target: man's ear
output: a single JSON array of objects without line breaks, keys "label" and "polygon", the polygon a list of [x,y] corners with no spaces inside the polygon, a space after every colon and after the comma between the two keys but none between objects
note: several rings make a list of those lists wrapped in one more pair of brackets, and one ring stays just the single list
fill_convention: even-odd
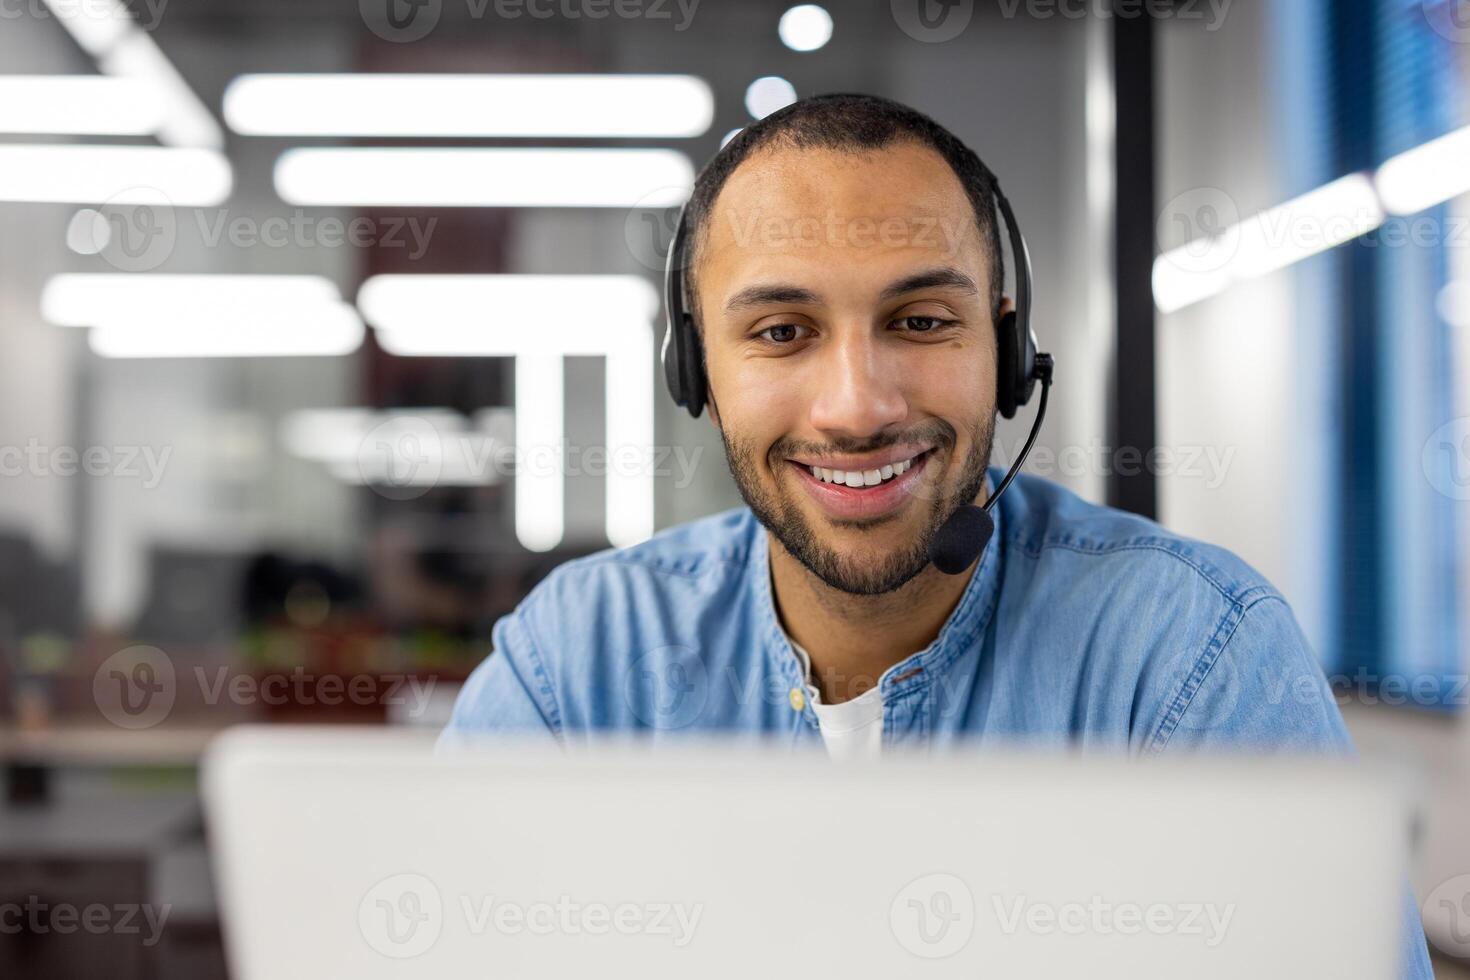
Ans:
[{"label": "man's ear", "polygon": [[998,317],[1002,317],[1007,313],[1015,310],[1015,305],[1011,297],[1007,296],[1003,296],[1001,300]]},{"label": "man's ear", "polygon": [[712,425],[718,429],[721,428],[718,411],[713,395],[712,390],[707,385],[706,394],[706,406],[707,414]]}]

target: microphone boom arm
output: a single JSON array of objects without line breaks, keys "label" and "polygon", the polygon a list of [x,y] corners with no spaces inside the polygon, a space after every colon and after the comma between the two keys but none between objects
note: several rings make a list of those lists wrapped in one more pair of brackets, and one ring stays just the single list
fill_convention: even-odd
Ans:
[{"label": "microphone boom arm", "polygon": [[1035,376],[1042,386],[1036,417],[1028,437],[1021,452],[998,487],[990,496],[983,507],[986,512],[990,511],[1001,495],[1013,480],[1028,457],[1039,435],[1045,417],[1053,373],[1054,361],[1050,354],[1038,352],[1035,357]]}]

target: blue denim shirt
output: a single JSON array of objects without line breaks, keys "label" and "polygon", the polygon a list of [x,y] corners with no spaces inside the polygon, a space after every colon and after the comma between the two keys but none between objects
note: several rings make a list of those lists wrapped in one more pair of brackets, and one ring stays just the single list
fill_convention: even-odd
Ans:
[{"label": "blue denim shirt", "polygon": [[[1146,519],[1087,503],[1053,483],[1022,474],[1003,496],[994,513],[996,529],[955,609],[932,643],[883,673],[884,745],[944,745],[966,740],[1104,749],[1142,756],[1215,747],[1265,751],[1350,751],[1349,738],[1322,671],[1283,596],[1252,568],[1226,550],[1175,535]],[[695,731],[821,744],[816,716],[806,698],[802,667],[778,619],[772,593],[767,534],[748,509],[741,508],[665,531],[635,547],[601,552],[558,567],[492,629],[494,653],[473,672],[460,695],[444,739],[483,730],[529,730],[585,740],[600,731],[639,731],[657,740]],[[1424,938],[1410,901],[1404,976],[1431,978]]]}]

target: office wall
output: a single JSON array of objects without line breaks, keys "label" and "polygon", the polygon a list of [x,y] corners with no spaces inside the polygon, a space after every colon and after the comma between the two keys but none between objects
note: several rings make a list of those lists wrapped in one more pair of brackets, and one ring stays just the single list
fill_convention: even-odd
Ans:
[{"label": "office wall", "polygon": [[[1161,445],[1182,455],[1159,476],[1161,521],[1174,530],[1226,546],[1255,566],[1287,595],[1314,644],[1326,639],[1320,559],[1326,540],[1311,506],[1313,486],[1325,477],[1315,468],[1309,437],[1320,428],[1325,407],[1310,403],[1311,390],[1299,382],[1311,358],[1310,336],[1293,319],[1299,283],[1289,271],[1246,282],[1194,306],[1157,318],[1158,433]],[[1275,102],[1281,95],[1271,57],[1269,4],[1235,4],[1213,32],[1179,21],[1160,21],[1158,74],[1159,150],[1158,226],[1161,251],[1180,245],[1218,215],[1227,224],[1283,202],[1288,196],[1287,163],[1276,135]],[[1203,454],[1201,466],[1185,467],[1183,454]]]}]

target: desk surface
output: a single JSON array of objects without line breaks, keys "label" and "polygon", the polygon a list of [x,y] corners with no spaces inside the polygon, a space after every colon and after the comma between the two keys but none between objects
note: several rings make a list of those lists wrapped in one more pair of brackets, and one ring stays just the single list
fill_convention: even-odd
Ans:
[{"label": "desk surface", "polygon": [[203,726],[160,725],[154,728],[133,731],[105,725],[76,726],[64,725],[29,732],[10,727],[0,728],[0,762],[14,765],[61,766],[191,766],[197,763],[208,743],[225,726]]}]

